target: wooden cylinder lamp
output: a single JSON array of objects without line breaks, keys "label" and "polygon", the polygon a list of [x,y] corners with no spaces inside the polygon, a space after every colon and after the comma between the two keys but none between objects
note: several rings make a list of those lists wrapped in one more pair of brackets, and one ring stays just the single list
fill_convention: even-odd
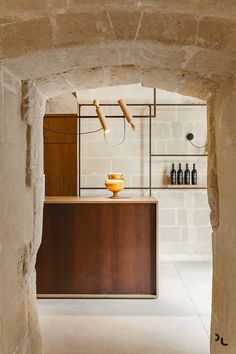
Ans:
[{"label": "wooden cylinder lamp", "polygon": [[94,104],[96,108],[96,112],[100,122],[105,134],[110,132],[110,129],[108,129],[105,119],[104,115],[103,114],[98,100],[94,100],[93,103]]},{"label": "wooden cylinder lamp", "polygon": [[136,127],[135,126],[133,122],[132,123],[133,118],[129,111],[127,106],[125,102],[123,101],[125,100],[120,99],[119,98],[118,103],[127,121],[131,126],[134,131]]}]

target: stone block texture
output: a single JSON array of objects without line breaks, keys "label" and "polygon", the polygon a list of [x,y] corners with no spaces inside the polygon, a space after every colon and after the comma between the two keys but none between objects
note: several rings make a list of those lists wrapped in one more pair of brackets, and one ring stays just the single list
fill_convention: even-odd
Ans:
[{"label": "stone block texture", "polygon": [[[234,187],[236,171],[235,168],[236,144],[236,124],[233,118],[236,107],[236,76],[224,82],[217,93],[215,97],[211,102],[210,113],[210,127],[209,131],[210,135],[212,160],[209,166],[209,173],[210,187],[209,194],[211,202],[212,211],[213,233],[213,251],[214,261],[213,284],[212,336],[211,347],[212,353],[234,353],[236,346],[235,330],[236,326],[236,316],[235,297],[236,285],[234,271],[236,259],[235,254],[235,211],[236,199],[234,191]],[[214,333],[220,333],[226,340],[229,346],[226,350],[217,344],[214,340]],[[217,194],[217,184],[219,192]]]},{"label": "stone block texture", "polygon": [[[2,97],[1,104],[1,132],[0,155],[1,166],[0,189],[1,200],[0,215],[0,277],[1,281],[0,292],[1,317],[0,350],[1,354],[16,353],[25,353],[29,354],[42,352],[42,346],[37,316],[35,284],[36,280],[34,267],[38,248],[41,240],[43,198],[42,143],[42,118],[43,111],[39,108],[43,98],[36,95],[36,89],[32,87],[28,91],[28,96],[31,112],[28,116],[28,104],[23,110],[27,119],[21,113],[21,93],[22,85],[20,81],[5,68],[1,68],[1,77],[0,84]],[[30,170],[31,184],[27,185],[27,174]],[[32,98],[42,98],[36,101]],[[31,93],[33,89],[35,91],[33,95]],[[33,109],[37,114],[33,115]]]},{"label": "stone block texture", "polygon": [[[0,5],[1,16],[0,25],[0,50],[2,63],[22,79],[36,79],[44,91],[50,96],[54,95],[55,87],[48,85],[49,79],[63,83],[61,88],[66,92],[72,83],[78,90],[86,86],[104,86],[104,80],[114,84],[121,79],[126,83],[142,82],[147,85],[180,92],[193,96],[207,98],[209,94],[225,77],[229,77],[236,68],[235,59],[235,3],[224,0],[218,1],[206,0],[200,3],[195,1],[156,1],[108,1],[102,0],[86,1],[44,0],[37,4],[30,0],[24,0],[20,6],[13,0]],[[96,70],[105,73],[105,78],[93,83],[84,81],[80,75],[89,75],[92,82],[91,69],[94,75]]]}]

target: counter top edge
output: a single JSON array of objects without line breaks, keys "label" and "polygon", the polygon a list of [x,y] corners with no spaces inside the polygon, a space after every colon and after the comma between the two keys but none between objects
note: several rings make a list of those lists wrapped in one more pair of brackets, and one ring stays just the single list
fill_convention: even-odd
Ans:
[{"label": "counter top edge", "polygon": [[46,199],[44,200],[45,204],[86,204],[107,203],[111,204],[118,203],[116,204],[137,203],[157,203],[157,199],[153,197],[122,197],[117,199],[113,199],[108,197],[83,197],[63,196],[49,196],[44,198]]}]

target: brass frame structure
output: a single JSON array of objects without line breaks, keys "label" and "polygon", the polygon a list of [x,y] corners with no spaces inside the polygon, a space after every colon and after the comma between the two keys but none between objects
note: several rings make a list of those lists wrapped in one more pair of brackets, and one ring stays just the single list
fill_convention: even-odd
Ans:
[{"label": "brass frame structure", "polygon": [[[131,103],[126,105],[129,107],[147,107],[149,112],[148,114],[144,115],[133,115],[134,118],[143,118],[149,120],[149,185],[145,187],[141,186],[131,187],[125,187],[126,190],[149,190],[149,196],[153,195],[152,194],[152,190],[171,189],[164,186],[156,187],[152,187],[152,158],[157,157],[207,157],[207,154],[152,154],[152,119],[157,119],[157,106],[163,107],[170,106],[178,107],[176,106],[206,106],[206,104],[163,104],[157,103],[156,98],[156,88],[153,89],[153,103],[149,104],[143,104]],[[79,183],[78,190],[78,195],[81,196],[81,190],[105,190],[105,187],[82,187],[81,184],[81,139],[82,135],[78,134],[79,155],[78,164]],[[77,117],[79,121],[79,132],[81,132],[81,119],[89,118],[90,119],[96,118],[97,120],[97,115],[82,115],[82,107],[92,107],[93,104],[78,103],[78,112]],[[119,104],[103,103],[99,105],[102,107],[119,107]],[[107,118],[123,118],[125,115],[106,115]],[[206,186],[198,186],[197,189],[206,189]],[[185,187],[180,189],[193,189],[190,187]]]},{"label": "brass frame structure", "polygon": [[[184,103],[186,104],[178,103],[180,104],[164,103],[157,103],[156,98],[156,87],[153,90],[153,103],[139,103],[141,104],[133,103],[127,104],[128,107],[148,107],[148,114],[144,115],[133,115],[134,119],[135,118],[149,119],[149,132],[148,136],[149,142],[149,166],[148,170],[149,176],[149,181],[148,186],[125,187],[126,190],[149,190],[149,196],[153,195],[152,194],[152,190],[166,190],[173,189],[177,190],[179,188],[168,186],[152,186],[152,159],[160,157],[207,157],[207,154],[156,154],[152,153],[152,119],[158,119],[157,114],[157,107],[183,107],[206,106],[206,104],[192,104]],[[55,117],[62,118],[66,116],[75,117],[75,119],[78,119],[78,123],[79,133],[74,132],[78,137],[79,154],[78,161],[78,174],[79,178],[78,185],[78,196],[81,196],[81,190],[105,190],[105,187],[85,187],[81,186],[81,146],[82,134],[80,134],[81,130],[81,120],[86,118],[93,119],[97,119],[97,115],[83,115],[82,112],[83,107],[95,107],[91,102],[91,104],[83,103],[77,103],[78,110],[76,114],[46,114],[45,117]],[[101,103],[100,106],[103,107],[119,107],[118,104],[105,103]],[[124,118],[124,115],[106,115],[107,118]],[[193,189],[193,186],[182,186],[181,189]],[[206,186],[197,186],[194,188],[201,189],[206,189]]]}]

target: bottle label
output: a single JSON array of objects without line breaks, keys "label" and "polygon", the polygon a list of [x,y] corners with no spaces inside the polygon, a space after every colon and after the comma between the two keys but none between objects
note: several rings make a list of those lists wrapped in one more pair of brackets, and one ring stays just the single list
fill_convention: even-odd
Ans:
[{"label": "bottle label", "polygon": [[183,183],[183,173],[180,173],[183,171],[179,172],[178,171],[177,177],[177,181],[179,185],[182,185]]},{"label": "bottle label", "polygon": [[185,184],[188,185],[190,184],[190,175],[189,171],[186,171],[185,174]]},{"label": "bottle label", "polygon": [[192,183],[193,185],[197,185],[197,173],[194,173],[193,171],[192,176]]},{"label": "bottle label", "polygon": [[172,172],[171,173],[171,184],[174,185],[176,184],[176,172],[174,171]]}]

